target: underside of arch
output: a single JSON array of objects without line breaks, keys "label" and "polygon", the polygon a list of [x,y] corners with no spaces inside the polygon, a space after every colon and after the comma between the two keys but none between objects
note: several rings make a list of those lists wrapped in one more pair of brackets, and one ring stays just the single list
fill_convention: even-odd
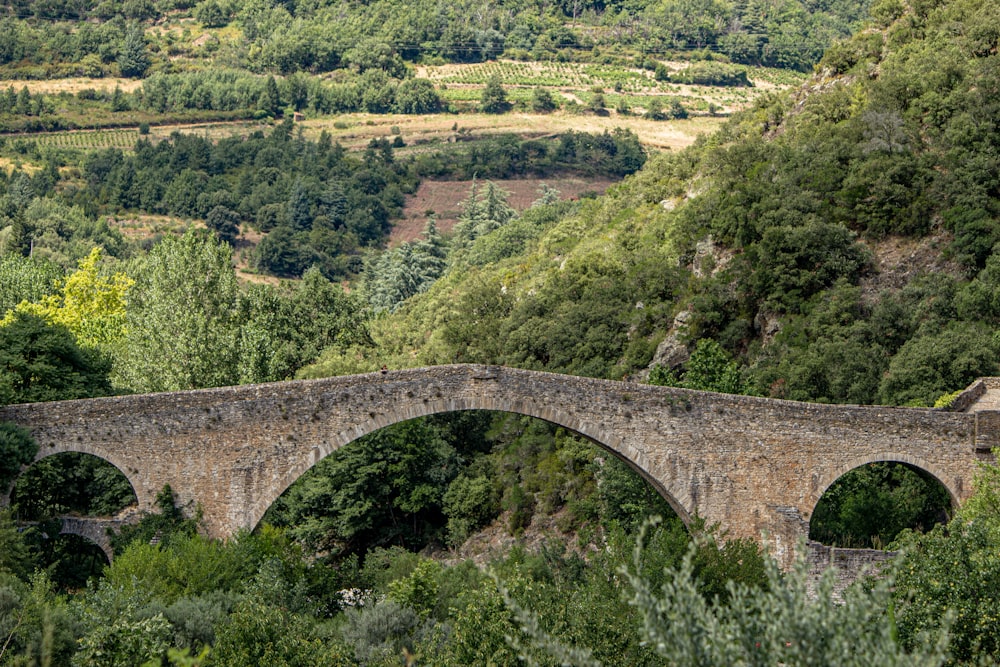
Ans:
[{"label": "underside of arch", "polygon": [[76,525],[68,524],[64,520],[59,536],[72,535],[78,537],[95,546],[101,550],[110,565],[113,558],[113,553],[110,540],[105,535],[103,539],[97,537],[89,531],[83,530],[79,530]]},{"label": "underside of arch", "polygon": [[[44,459],[61,454],[74,453],[91,455],[108,463],[116,468],[127,480],[139,507],[146,507],[151,506],[148,499],[137,484],[135,479],[129,475],[129,470],[125,463],[118,457],[85,445],[73,446],[56,446],[40,448],[33,461],[21,468],[18,478],[34,464]],[[8,493],[12,493],[16,480],[12,483]]]},{"label": "underside of arch", "polygon": [[567,429],[585,438],[614,455],[636,472],[661,495],[686,525],[691,521],[691,513],[678,498],[649,472],[645,455],[610,433],[603,433],[592,424],[580,421],[558,411],[521,400],[499,400],[487,397],[477,399],[457,398],[429,401],[403,406],[395,412],[376,415],[372,418],[333,435],[322,445],[304,453],[299,463],[278,479],[267,494],[254,503],[247,518],[249,529],[255,528],[267,510],[287,488],[315,465],[341,447],[364,436],[392,425],[418,418],[443,413],[477,410],[512,413],[539,419]]},{"label": "underside of arch", "polygon": [[809,517],[813,515],[816,507],[822,497],[831,486],[848,472],[872,463],[898,463],[929,475],[947,491],[953,508],[959,505],[959,495],[958,490],[949,484],[944,473],[933,464],[920,458],[907,454],[893,452],[883,454],[860,457],[836,469],[826,477],[822,478],[816,491],[809,504]]}]

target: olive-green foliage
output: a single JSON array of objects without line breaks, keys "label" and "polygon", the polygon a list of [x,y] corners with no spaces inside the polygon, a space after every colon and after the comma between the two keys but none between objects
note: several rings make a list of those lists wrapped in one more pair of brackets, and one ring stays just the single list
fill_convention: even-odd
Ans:
[{"label": "olive-green foliage", "polygon": [[200,651],[215,644],[215,628],[221,625],[231,612],[238,598],[231,592],[217,589],[201,595],[183,597],[163,608],[163,615],[170,623],[173,632],[172,645],[184,649]]},{"label": "olive-green foliage", "polygon": [[954,659],[960,663],[971,662],[978,656],[997,658],[1000,654],[997,638],[1000,634],[1000,601],[996,594],[1000,580],[1000,564],[996,555],[998,546],[995,530],[991,531],[983,521],[967,522],[958,517],[947,526],[939,526],[925,535],[904,533],[895,544],[902,552],[894,567],[896,618],[900,639],[904,646],[911,646],[919,640],[919,633],[949,626],[951,635],[950,651]]},{"label": "olive-green foliage", "polygon": [[[535,665],[567,664],[549,657],[539,642],[580,647],[577,658],[587,652],[600,664],[661,665],[652,648],[641,643],[636,631],[639,617],[625,599],[625,581],[615,573],[629,560],[636,542],[620,530],[612,527],[598,552],[589,552],[586,560],[557,540],[548,541],[534,554],[518,547],[492,565],[493,579],[467,586],[458,598],[462,606],[449,616],[450,634],[444,644],[423,655],[424,659],[442,665],[479,664],[518,665],[518,655],[528,655]],[[735,578],[754,588],[764,582],[764,565],[758,546],[748,542],[744,547],[719,549],[710,534],[705,534],[698,548],[698,581],[710,597],[725,591],[725,580]],[[644,548],[643,572],[662,582],[664,568],[678,565],[690,542],[680,522],[665,530],[658,530]]]},{"label": "olive-green foliage", "polygon": [[241,667],[245,665],[264,664],[280,667],[345,667],[352,664],[345,649],[320,637],[311,618],[290,612],[286,609],[263,604],[251,598],[246,598],[216,631],[217,640],[213,648],[211,663],[227,667]]},{"label": "olive-green foliage", "polygon": [[693,548],[660,587],[654,586],[635,573],[642,560],[638,551],[631,568],[624,572],[635,591],[631,599],[641,616],[645,641],[671,665],[709,667],[732,664],[763,665],[785,664],[792,665],[942,665],[946,655],[947,631],[939,631],[904,649],[895,641],[892,624],[884,618],[890,595],[888,583],[880,581],[870,591],[856,585],[845,592],[842,604],[833,597],[833,571],[827,571],[813,595],[809,592],[805,562],[801,558],[793,571],[782,576],[775,561],[767,561],[767,586],[758,589],[737,581],[728,583],[729,601],[724,605],[713,604],[712,598],[701,593],[693,576]]},{"label": "olive-green foliage", "polygon": [[79,640],[79,650],[74,654],[72,664],[81,666],[122,667],[140,664],[165,654],[170,642],[170,624],[161,613],[147,614],[144,608],[152,599],[148,592],[135,586],[122,587],[103,579],[99,584],[89,591],[80,610],[83,632]]},{"label": "olive-green foliage", "polygon": [[977,659],[984,663],[1000,659],[1000,597],[997,592],[1000,581],[1000,560],[997,556],[1000,544],[1000,468],[995,463],[984,463],[977,474],[974,485],[975,491],[949,524],[937,526],[927,534],[904,532],[892,546],[901,552],[893,565],[895,616],[902,644],[909,647],[917,643],[922,632],[936,632],[943,627],[950,627],[950,652],[954,664],[973,664]]},{"label": "olive-green foliage", "polygon": [[242,562],[236,549],[227,548],[224,544],[195,536],[174,536],[166,546],[135,542],[116,556],[104,579],[109,586],[114,586],[126,591],[140,590],[170,605],[182,597],[203,595],[214,590],[240,590],[255,564]]},{"label": "olive-green foliage", "polygon": [[32,461],[38,449],[37,445],[29,431],[15,424],[6,422],[0,422],[0,489],[8,489],[11,483],[18,474],[23,466]]},{"label": "olive-green foliage", "polygon": [[404,651],[409,652],[431,634],[434,623],[422,620],[420,616],[412,607],[399,603],[392,599],[387,599],[365,607],[348,609],[342,630],[346,643],[352,647],[354,657],[359,663],[368,665],[397,664]]},{"label": "olive-green foliage", "polygon": [[[308,565],[303,561],[301,549],[278,532],[265,528],[257,535],[242,533],[225,543],[183,532],[161,533],[158,544],[136,540],[117,553],[113,563],[106,573],[105,580],[123,590],[140,589],[169,606],[181,598],[207,595],[215,591],[240,593],[254,587],[256,600],[287,607],[295,606],[281,596],[294,594],[297,585],[304,582],[308,574]],[[264,585],[272,581],[281,581],[285,590],[268,590]]]},{"label": "olive-green foliage", "polygon": [[947,491],[936,479],[901,464],[889,463],[873,463],[849,472],[825,490],[810,519],[809,539],[844,547],[869,548],[885,548],[903,529],[929,530],[936,524],[945,522],[949,513],[951,500]]},{"label": "olive-green foliage", "polygon": [[81,629],[80,624],[66,599],[56,594],[55,587],[46,572],[37,571],[26,580],[16,579],[5,572],[0,572],[0,634],[4,639],[4,643],[0,644],[0,658],[4,665],[28,665],[39,664],[68,665],[77,647],[77,638]]}]

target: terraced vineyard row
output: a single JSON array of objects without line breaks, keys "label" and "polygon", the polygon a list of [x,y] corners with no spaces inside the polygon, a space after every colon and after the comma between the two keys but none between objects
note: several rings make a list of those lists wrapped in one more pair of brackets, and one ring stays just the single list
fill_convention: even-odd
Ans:
[{"label": "terraced vineyard row", "polygon": [[87,149],[117,148],[125,150],[132,149],[140,135],[136,129],[132,128],[90,131],[69,131],[32,135],[31,137],[38,145],[58,148]]},{"label": "terraced vineyard row", "polygon": [[[584,89],[595,87],[627,93],[654,94],[678,93],[678,87],[667,82],[657,81],[652,72],[644,69],[607,65],[557,62],[490,61],[492,62],[424,68],[421,74],[428,77],[438,85],[483,85],[493,77],[498,77],[505,86],[535,86]],[[798,84],[805,76],[796,72],[757,67],[746,69],[751,80],[782,87]],[[668,67],[673,71],[679,71],[686,65],[676,62]]]}]

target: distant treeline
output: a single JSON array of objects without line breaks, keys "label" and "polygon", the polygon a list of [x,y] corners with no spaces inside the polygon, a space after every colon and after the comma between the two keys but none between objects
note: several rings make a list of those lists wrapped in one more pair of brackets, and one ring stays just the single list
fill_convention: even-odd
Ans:
[{"label": "distant treeline", "polygon": [[373,63],[390,74],[405,61],[433,59],[449,62],[479,62],[503,55],[546,60],[581,51],[626,48],[644,53],[708,51],[722,54],[735,62],[808,70],[830,43],[847,35],[864,16],[870,3],[866,0],[840,0],[819,5],[801,0],[766,1],[696,0],[692,2],[575,0],[556,2],[508,1],[484,5],[467,0],[428,3],[385,0],[347,5],[339,2],[272,2],[268,0],[203,0],[199,2],[160,0],[51,0],[33,3],[22,0],[0,4],[0,64],[13,64],[42,76],[113,73],[124,50],[128,22],[163,22],[168,12],[186,12],[207,29],[233,25],[242,30],[242,39],[230,41],[213,38],[195,45],[172,34],[148,35],[153,50],[163,55],[223,55],[227,61],[257,72],[291,73],[297,71],[326,72],[341,68],[370,69]]}]

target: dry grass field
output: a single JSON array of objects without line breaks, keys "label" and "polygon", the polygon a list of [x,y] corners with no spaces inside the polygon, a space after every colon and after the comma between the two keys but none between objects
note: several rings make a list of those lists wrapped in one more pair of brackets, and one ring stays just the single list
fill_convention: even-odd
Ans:
[{"label": "dry grass field", "polygon": [[[301,123],[306,137],[315,138],[325,129],[334,139],[349,148],[362,148],[373,138],[392,137],[395,127],[411,150],[456,141],[462,134],[480,136],[511,133],[527,137],[559,134],[567,131],[602,132],[621,127],[633,130],[643,144],[658,149],[681,149],[691,144],[698,136],[715,130],[725,119],[718,117],[695,117],[684,120],[666,121],[653,121],[630,115],[620,115],[613,112],[606,116],[560,112],[545,114],[512,112],[500,115],[472,113],[453,114],[407,115],[346,114],[334,118],[308,119]],[[399,153],[405,156],[406,148]]]},{"label": "dry grass field", "polygon": [[83,90],[91,89],[96,91],[111,92],[118,86],[123,92],[132,92],[141,87],[143,81],[134,79],[107,77],[109,78],[93,78],[80,77],[72,78],[41,80],[5,80],[0,82],[0,86],[4,89],[10,86],[19,91],[26,86],[32,95],[37,94],[53,95],[61,93],[75,94]]}]

